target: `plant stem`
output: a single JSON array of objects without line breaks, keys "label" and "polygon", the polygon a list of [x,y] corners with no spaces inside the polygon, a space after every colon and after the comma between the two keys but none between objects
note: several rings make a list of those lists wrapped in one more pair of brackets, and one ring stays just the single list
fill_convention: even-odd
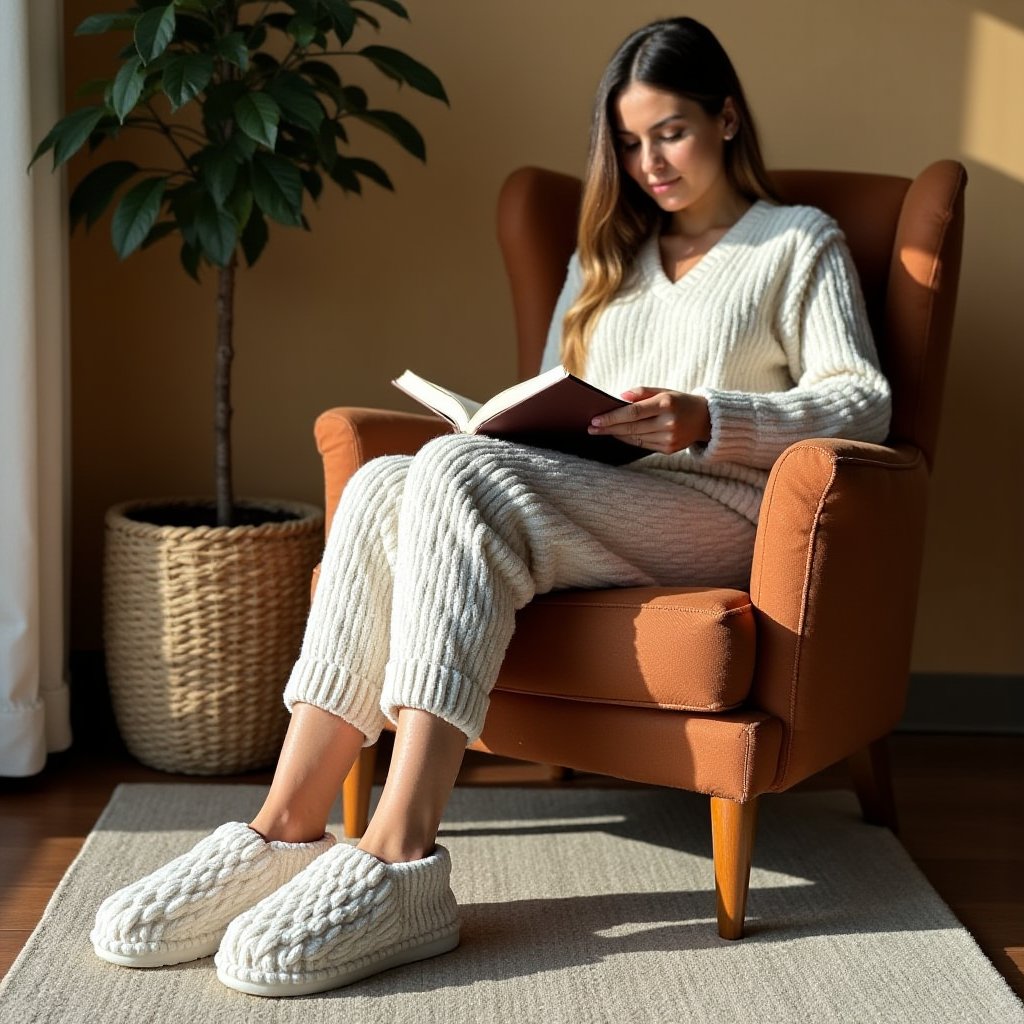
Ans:
[{"label": "plant stem", "polygon": [[178,143],[173,134],[170,128],[159,116],[151,103],[147,102],[146,106],[150,113],[175,149],[182,160],[187,169],[189,165],[189,161],[187,156]]},{"label": "plant stem", "polygon": [[231,449],[231,366],[233,358],[233,300],[237,258],[233,253],[230,262],[218,271],[216,360],[215,377],[215,471],[218,526],[233,526],[234,510]]}]

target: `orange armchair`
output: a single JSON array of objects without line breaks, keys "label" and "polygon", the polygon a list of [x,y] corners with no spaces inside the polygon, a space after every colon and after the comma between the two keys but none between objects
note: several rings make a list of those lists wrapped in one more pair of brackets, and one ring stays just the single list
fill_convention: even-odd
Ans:
[{"label": "orange armchair", "polygon": [[[896,826],[883,740],[902,715],[906,695],[930,470],[934,455],[959,270],[966,175],[961,164],[942,160],[914,179],[858,173],[789,171],[772,176],[785,201],[819,206],[836,218],[846,234],[861,280],[884,369],[894,390],[891,436],[885,446],[834,439],[810,439],[787,448],[772,469],[760,513],[749,591],[699,588],[649,588],[559,592],[539,597],[522,610],[475,749],[703,793],[710,797],[719,934],[733,940],[742,936],[758,797],[785,790],[830,764],[848,758],[866,820]],[[527,167],[509,176],[499,199],[499,235],[514,296],[521,377],[536,374],[549,321],[574,244],[580,182],[567,176]],[[348,408],[328,410],[316,422],[316,437],[324,464],[328,520],[349,477],[369,458],[388,453],[410,453],[448,427],[435,417]],[[344,784],[345,827],[349,835],[361,835],[366,825],[375,748],[366,748]]]}]

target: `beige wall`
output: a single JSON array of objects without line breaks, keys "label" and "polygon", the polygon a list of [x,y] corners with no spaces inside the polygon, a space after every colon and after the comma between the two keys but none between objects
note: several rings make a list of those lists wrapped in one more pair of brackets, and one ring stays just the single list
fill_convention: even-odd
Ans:
[{"label": "beige wall", "polygon": [[[410,0],[412,26],[390,21],[381,41],[406,49],[436,69],[453,99],[450,110],[366,72],[373,102],[404,111],[428,138],[426,167],[366,133],[362,153],[380,158],[398,186],[394,195],[373,188],[361,199],[328,192],[310,215],[312,234],[275,227],[265,258],[239,281],[235,407],[238,492],[319,500],[320,474],[310,429],[317,412],[336,403],[412,408],[386,382],[407,365],[480,397],[513,379],[514,367],[510,306],[493,232],[495,194],[507,172],[528,162],[579,173],[584,153],[591,95],[606,58],[628,30],[656,16],[686,12],[711,24],[733,57],[760,121],[769,165],[856,169],[912,175],[936,158],[958,157],[969,169],[968,220],[960,302],[932,500],[914,663],[918,671],[1024,673],[1024,606],[1017,581],[1022,565],[1021,385],[1024,381],[1024,249],[1019,235],[1024,224],[1024,17],[1017,3],[958,0],[775,0],[700,0],[683,9],[645,0],[522,0],[515,4]],[[121,498],[210,492],[213,278],[198,287],[181,273],[171,241],[119,265],[104,221],[88,236],[77,234],[71,248],[74,433],[74,646],[98,647],[102,510]],[[105,72],[109,42],[77,38],[67,44],[69,86]],[[97,8],[95,0],[66,0],[69,27]],[[83,160],[71,168],[74,180],[88,167]]]}]

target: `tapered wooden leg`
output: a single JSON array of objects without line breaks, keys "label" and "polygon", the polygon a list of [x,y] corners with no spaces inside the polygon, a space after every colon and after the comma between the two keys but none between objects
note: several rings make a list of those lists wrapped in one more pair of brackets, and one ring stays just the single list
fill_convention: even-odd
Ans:
[{"label": "tapered wooden leg", "polygon": [[722,798],[711,797],[711,817],[719,935],[726,940],[742,939],[757,812],[757,799],[742,803]]},{"label": "tapered wooden leg", "polygon": [[854,785],[862,810],[864,820],[869,823],[889,827],[895,834],[899,829],[892,786],[887,737],[882,737],[848,758]]},{"label": "tapered wooden leg", "polygon": [[350,838],[359,838],[363,836],[368,823],[369,805],[375,766],[377,747],[373,746],[363,747],[343,783],[342,804],[345,835]]}]

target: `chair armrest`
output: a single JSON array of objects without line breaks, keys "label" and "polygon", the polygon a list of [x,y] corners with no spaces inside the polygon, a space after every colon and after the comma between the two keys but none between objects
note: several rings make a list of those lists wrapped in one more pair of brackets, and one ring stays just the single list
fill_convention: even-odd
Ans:
[{"label": "chair armrest", "polygon": [[839,439],[812,439],[792,445],[778,459],[771,472],[761,508],[752,569],[751,598],[756,610],[758,655],[750,702],[782,720],[785,731],[778,772],[771,789],[782,790],[890,732],[901,717],[905,703],[922,554],[928,475],[924,454],[910,446],[888,447]]},{"label": "chair armrest", "polygon": [[413,454],[428,440],[451,431],[450,425],[440,417],[355,407],[339,407],[326,410],[317,418],[314,430],[317,446],[323,461],[325,488],[325,525],[328,530],[342,492],[350,477],[366,462],[375,457],[390,454]]}]

